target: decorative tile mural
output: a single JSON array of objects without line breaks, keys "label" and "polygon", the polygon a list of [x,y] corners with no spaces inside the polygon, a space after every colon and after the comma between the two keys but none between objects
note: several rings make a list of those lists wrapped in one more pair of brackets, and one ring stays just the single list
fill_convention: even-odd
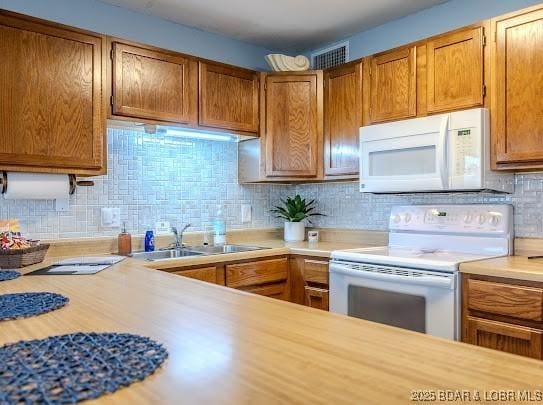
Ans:
[{"label": "decorative tile mural", "polygon": [[[101,207],[119,207],[122,220],[132,234],[140,234],[159,221],[168,221],[173,225],[193,224],[191,230],[203,230],[210,227],[219,201],[224,205],[228,229],[280,227],[283,223],[268,212],[281,198],[298,193],[307,198],[316,198],[319,211],[328,215],[314,220],[316,226],[357,229],[386,230],[390,208],[397,204],[470,203],[512,203],[515,211],[515,231],[517,236],[532,237],[543,237],[543,173],[516,174],[516,192],[511,195],[470,193],[394,195],[359,194],[357,182],[296,185],[237,185],[237,147],[235,143],[167,137],[163,135],[150,135],[128,130],[108,129],[108,170],[107,175],[93,178],[95,187],[79,187],[76,195],[71,197],[70,208],[67,212],[56,213],[53,201],[26,200],[16,201],[0,200],[0,219],[17,218],[21,220],[22,232],[34,238],[67,238],[93,236],[116,235],[120,229],[101,227]],[[252,204],[252,223],[241,223],[241,204]]]}]

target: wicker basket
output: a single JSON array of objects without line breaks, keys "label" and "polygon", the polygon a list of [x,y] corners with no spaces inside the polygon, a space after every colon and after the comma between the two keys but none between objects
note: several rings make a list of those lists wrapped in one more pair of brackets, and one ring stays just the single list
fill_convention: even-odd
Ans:
[{"label": "wicker basket", "polygon": [[50,244],[43,243],[45,244],[38,244],[30,248],[17,250],[4,250],[0,249],[0,268],[7,269],[19,268],[42,262],[44,259]]}]

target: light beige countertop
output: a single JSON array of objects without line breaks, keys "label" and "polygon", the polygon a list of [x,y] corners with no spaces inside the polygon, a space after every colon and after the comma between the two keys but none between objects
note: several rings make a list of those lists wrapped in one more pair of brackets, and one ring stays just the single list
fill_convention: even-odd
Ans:
[{"label": "light beige countertop", "polygon": [[164,344],[170,356],[157,372],[144,380],[94,401],[103,404],[254,403],[325,403],[380,404],[407,403],[422,390],[461,390],[478,391],[482,396],[491,390],[534,390],[542,388],[543,362],[369,322],[148,269],[132,259],[126,260],[95,275],[26,276],[0,283],[0,294],[29,291],[46,291],[60,293],[71,299],[65,307],[40,316],[0,322],[0,344],[76,332],[126,332],[148,336]]},{"label": "light beige countertop", "polygon": [[529,259],[525,256],[510,256],[498,258],[464,263],[460,264],[460,271],[464,273],[507,278],[521,280],[543,282],[543,258],[539,259]]}]

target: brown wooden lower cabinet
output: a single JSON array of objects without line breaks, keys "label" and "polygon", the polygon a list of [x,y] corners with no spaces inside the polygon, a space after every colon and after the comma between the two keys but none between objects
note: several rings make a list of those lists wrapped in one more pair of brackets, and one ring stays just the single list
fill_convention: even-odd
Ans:
[{"label": "brown wooden lower cabinet", "polygon": [[289,300],[288,267],[288,257],[273,257],[264,259],[248,260],[237,262],[226,262],[216,263],[214,266],[178,268],[163,270],[170,273],[207,282],[238,289],[248,292],[273,298],[284,300]]},{"label": "brown wooden lower cabinet", "polygon": [[288,300],[288,287],[286,282],[280,282],[282,283],[277,283],[246,287],[240,289],[252,293],[282,300]]},{"label": "brown wooden lower cabinet", "polygon": [[328,258],[327,258],[294,255],[290,257],[289,279],[290,289],[290,301],[299,304],[325,310],[329,309],[329,268]]},{"label": "brown wooden lower cabinet", "polygon": [[542,359],[542,331],[526,327],[509,324],[501,322],[469,317],[468,320],[466,342],[484,347],[538,359]]},{"label": "brown wooden lower cabinet", "polygon": [[288,300],[289,298],[287,281],[288,277],[288,260],[285,256],[280,258],[269,259],[233,264],[228,264],[225,266],[226,286],[239,289],[256,294],[284,300]]},{"label": "brown wooden lower cabinet", "polygon": [[305,286],[305,305],[310,307],[324,310],[329,311],[329,290],[321,288],[309,286]]},{"label": "brown wooden lower cabinet", "polygon": [[249,262],[226,265],[226,286],[234,288],[249,286],[280,282],[286,282],[288,273],[288,262],[287,258],[274,259],[254,261]]},{"label": "brown wooden lower cabinet", "polygon": [[226,286],[255,294],[288,301],[315,308],[325,310],[329,310],[328,267],[328,258],[295,255],[290,257],[278,256],[254,260],[247,260],[236,262],[217,263],[213,266],[190,268],[179,268],[166,270],[170,273],[207,282]]},{"label": "brown wooden lower cabinet", "polygon": [[543,359],[543,330],[542,311],[543,283],[464,274],[462,285],[462,340],[467,343],[515,354],[538,359]]},{"label": "brown wooden lower cabinet", "polygon": [[183,270],[174,271],[171,273],[178,275],[199,280],[207,282],[221,285],[225,285],[224,273],[224,269],[213,266],[209,267],[198,268]]}]

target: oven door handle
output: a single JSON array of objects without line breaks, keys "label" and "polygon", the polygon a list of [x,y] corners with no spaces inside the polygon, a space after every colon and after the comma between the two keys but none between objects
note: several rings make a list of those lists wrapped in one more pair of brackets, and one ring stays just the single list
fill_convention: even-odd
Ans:
[{"label": "oven door handle", "polygon": [[408,276],[403,276],[391,274],[383,274],[383,273],[352,269],[348,266],[336,263],[331,263],[330,268],[331,273],[341,274],[358,278],[362,278],[386,281],[389,282],[395,282],[404,284],[419,285],[449,289],[453,290],[455,287],[455,282],[454,277],[448,277],[427,275],[414,277]]}]

